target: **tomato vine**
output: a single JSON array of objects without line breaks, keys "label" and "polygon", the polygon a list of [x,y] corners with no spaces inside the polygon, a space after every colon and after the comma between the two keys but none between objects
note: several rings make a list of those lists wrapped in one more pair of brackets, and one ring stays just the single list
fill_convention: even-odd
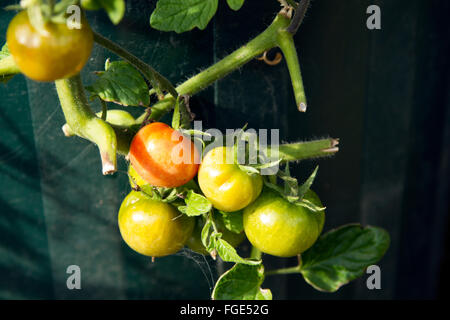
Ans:
[{"label": "tomato vine", "polygon": [[[253,39],[211,66],[200,72],[176,87],[154,68],[98,32],[92,31],[93,41],[120,57],[124,61],[106,61],[104,70],[98,72],[97,80],[85,88],[79,72],[86,62],[81,60],[68,72],[58,73],[55,80],[48,77],[34,77],[38,80],[54,80],[59,99],[66,123],[62,127],[65,135],[81,137],[97,145],[100,153],[103,174],[113,174],[117,169],[117,154],[125,156],[131,163],[128,170],[132,191],[123,202],[118,219],[121,234],[130,247],[141,254],[157,257],[173,254],[186,245],[201,254],[209,254],[212,258],[235,263],[234,267],[220,276],[212,294],[212,299],[272,299],[270,289],[261,289],[265,276],[285,274],[301,274],[307,282],[317,289],[332,292],[348,282],[362,275],[365,268],[381,259],[389,245],[389,235],[383,229],[356,225],[342,226],[321,236],[326,209],[311,188],[318,169],[302,184],[289,174],[290,162],[335,155],[338,151],[339,140],[332,138],[278,145],[277,149],[256,147],[264,156],[273,161],[250,163],[248,148],[258,145],[242,129],[236,137],[235,145],[229,148],[216,148],[203,155],[200,165],[192,163],[196,155],[192,156],[188,165],[175,164],[170,157],[177,145],[169,140],[173,133],[195,151],[194,141],[200,140],[203,147],[210,143],[203,138],[208,134],[188,128],[193,119],[189,109],[189,98],[271,49],[280,48],[288,68],[297,109],[302,112],[307,111],[307,101],[294,38],[303,20],[311,1],[281,0],[282,8],[268,27]],[[65,22],[69,17],[66,8],[75,5],[90,10],[105,9],[113,23],[117,24],[125,13],[125,1],[81,0],[65,0],[57,1],[34,0],[21,2],[22,7],[13,6],[9,8],[27,10],[18,14],[29,18],[24,22],[33,36],[59,37]],[[185,32],[195,28],[204,29],[216,12],[219,0],[185,1],[159,0],[150,19],[150,26],[163,31]],[[26,48],[19,52],[16,45],[16,33],[12,30],[0,54],[0,80],[5,83],[18,73],[31,74],[18,55],[28,53]],[[298,266],[284,269],[264,271],[263,253],[283,257],[298,256]],[[108,109],[108,103],[145,108],[137,119],[124,110]],[[253,245],[250,257],[242,258],[236,248],[246,236]],[[86,90],[90,93],[90,99],[100,99],[102,111],[96,114],[92,111]],[[172,128],[165,124],[154,123],[173,110]],[[244,4],[245,0],[226,0],[231,10],[239,10]],[[262,170],[280,165],[285,168],[269,176],[262,176]],[[226,150],[233,154],[231,163],[224,163]],[[244,163],[238,161],[239,152],[243,152]],[[52,72],[52,65],[47,65],[46,72]],[[158,100],[153,103],[151,97],[154,93]],[[240,151],[238,147],[241,141],[245,147]],[[161,230],[173,230],[171,235]],[[233,284],[237,281],[243,284],[238,287]]]}]

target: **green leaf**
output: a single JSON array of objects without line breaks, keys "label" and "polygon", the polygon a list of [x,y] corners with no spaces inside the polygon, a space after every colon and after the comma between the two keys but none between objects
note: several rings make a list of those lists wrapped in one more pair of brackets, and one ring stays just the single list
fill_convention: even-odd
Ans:
[{"label": "green leaf", "polygon": [[178,211],[179,210],[183,213],[189,216],[198,216],[208,212],[211,210],[212,206],[211,202],[203,196],[194,192],[195,191],[189,190],[185,199],[186,205],[187,206],[182,206],[178,207]]},{"label": "green leaf", "polygon": [[[121,21],[125,13],[126,5],[124,0],[92,0],[88,1],[83,1],[82,4],[87,9],[91,10],[96,8],[101,7],[106,11],[111,21],[116,25]],[[83,2],[87,2],[84,5]]]},{"label": "green leaf", "polygon": [[244,4],[244,0],[227,0],[227,2],[229,6],[231,9],[236,11],[240,9],[243,5]]},{"label": "green leaf", "polygon": [[264,269],[263,265],[253,266],[237,264],[224,273],[218,280],[212,294],[212,300],[272,300],[272,295],[269,289],[261,289],[261,286],[264,280]]},{"label": "green leaf", "polygon": [[197,27],[202,30],[206,28],[207,25],[216,12],[218,5],[218,0],[158,0],[155,11],[151,14],[150,23],[153,28],[163,31],[173,31],[180,33],[191,30],[195,27]]},{"label": "green leaf", "polygon": [[234,248],[228,242],[224,240],[219,237],[215,237],[214,244],[214,246],[222,260],[226,262],[233,262],[242,264],[253,265],[257,265],[261,264],[261,261],[245,259],[239,256]]},{"label": "green leaf", "polygon": [[388,249],[390,241],[389,234],[383,229],[375,227],[368,227],[364,228],[358,224],[353,224],[340,227],[325,234],[314,244],[314,246],[302,254],[302,265],[301,272],[305,280],[316,289],[321,291],[334,292],[338,290],[341,286],[363,275],[366,268],[380,260]]},{"label": "green leaf", "polygon": [[212,224],[211,220],[208,219],[204,225],[201,232],[201,239],[204,246],[207,250],[209,252],[214,249],[210,240],[210,236],[211,232]]},{"label": "green leaf", "polygon": [[241,210],[242,211],[232,212],[227,212],[219,211],[223,223],[226,228],[230,231],[238,234],[242,232],[244,230],[243,223],[243,211]]},{"label": "green leaf", "polygon": [[9,51],[8,46],[6,43],[2,48],[2,50],[0,52],[0,60],[5,58],[9,56],[10,56],[10,52]]},{"label": "green leaf", "polygon": [[313,172],[310,176],[305,182],[304,184],[299,187],[298,191],[298,195],[300,199],[303,199],[304,196],[308,190],[309,190],[315,179],[319,168],[319,166],[316,166],[315,170]]},{"label": "green leaf", "polygon": [[150,102],[150,97],[148,87],[145,81],[139,72],[128,63],[124,61],[116,61],[109,64],[109,68],[100,74],[98,79],[92,86],[86,87],[92,94],[92,96],[98,96],[103,100],[109,102],[113,102],[120,105],[127,106],[148,106]]}]

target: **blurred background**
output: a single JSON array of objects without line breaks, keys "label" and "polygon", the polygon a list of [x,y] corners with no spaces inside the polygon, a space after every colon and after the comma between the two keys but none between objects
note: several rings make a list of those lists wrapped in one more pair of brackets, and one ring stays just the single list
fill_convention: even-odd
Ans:
[{"label": "blurred background", "polygon": [[[307,113],[299,113],[296,109],[286,64],[270,66],[256,60],[193,98],[191,105],[204,127],[239,128],[248,122],[250,128],[280,128],[281,140],[290,142],[330,136],[340,139],[340,152],[333,158],[301,162],[293,166],[293,174],[303,181],[317,163],[321,167],[313,187],[327,207],[325,231],[350,222],[381,226],[391,234],[391,246],[380,263],[382,290],[367,290],[365,276],[343,287],[335,294],[316,292],[298,275],[267,278],[263,286],[272,290],[275,299],[429,299],[442,297],[448,281],[450,238],[446,232],[449,225],[449,157],[450,135],[449,31],[447,18],[450,2],[446,0],[315,0],[296,38],[309,105]],[[37,83],[18,75],[0,89],[0,299],[208,299],[218,271],[229,268],[187,251],[151,262],[148,258],[135,254],[121,239],[117,225],[117,214],[121,201],[129,191],[124,160],[119,163],[121,172],[109,177],[101,176],[101,164],[96,147],[78,138],[65,138],[61,130],[64,120],[53,84]],[[157,1],[127,1],[126,18],[115,28],[103,12],[90,12],[88,18],[94,29],[123,46],[153,66],[175,83],[179,83],[223,57],[259,33],[271,22],[279,7],[275,0],[247,1],[240,11],[234,12],[221,0],[217,14],[204,32],[197,30],[183,34],[163,33],[149,28],[149,17]],[[83,73],[85,84],[92,83],[94,70],[103,70],[104,60],[115,56],[96,45],[91,59]],[[382,30],[368,30],[366,8],[373,3],[381,7]],[[66,268],[74,264],[81,267],[81,290],[68,290]],[[15,12],[0,10],[0,43],[4,44],[7,25]],[[267,269],[293,265],[295,261],[264,256]],[[130,108],[131,112],[143,111],[138,108]],[[15,1],[2,1],[3,6]]]}]

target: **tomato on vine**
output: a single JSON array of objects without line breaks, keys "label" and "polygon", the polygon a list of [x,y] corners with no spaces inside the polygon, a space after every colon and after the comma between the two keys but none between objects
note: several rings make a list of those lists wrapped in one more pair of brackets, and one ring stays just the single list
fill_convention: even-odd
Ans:
[{"label": "tomato on vine", "polygon": [[8,27],[7,34],[7,44],[15,62],[23,74],[32,79],[38,81],[52,81],[72,76],[78,74],[82,69],[90,57],[93,45],[93,33],[86,19],[83,17],[81,21],[81,29],[71,29],[64,23],[54,23],[50,21],[46,22],[42,30],[38,30],[31,24],[27,10],[20,12],[13,18]]},{"label": "tomato on vine", "polygon": [[261,192],[263,183],[262,177],[258,174],[250,174],[242,170],[237,164],[231,163],[227,163],[227,153],[232,153],[232,148],[222,147],[217,147],[208,152],[203,159],[199,169],[198,178],[199,185],[202,191],[211,202],[215,208],[227,212],[234,212],[243,209],[255,200]]},{"label": "tomato on vine", "polygon": [[[298,255],[308,249],[315,243],[323,228],[325,217],[324,211],[314,212],[307,208],[290,202],[277,193],[271,190],[265,190],[259,198],[252,204],[244,209],[244,229],[247,237],[252,245],[265,253],[281,257],[290,257]],[[308,200],[318,206],[323,207],[318,197],[312,190],[308,190],[303,199]]]},{"label": "tomato on vine", "polygon": [[185,184],[193,178],[197,174],[200,160],[200,153],[192,141],[166,124],[160,122],[156,122],[147,125],[140,129],[133,139],[130,148],[129,159],[136,172],[148,183],[154,186],[163,187],[177,187]]},{"label": "tomato on vine", "polygon": [[187,240],[191,236],[195,223],[195,219],[182,214],[171,204],[158,200],[153,199],[144,193],[135,191],[131,191],[123,201],[120,208],[118,218],[118,222],[121,235],[124,240],[131,248],[139,253],[147,256],[158,257],[174,254],[184,246]]}]

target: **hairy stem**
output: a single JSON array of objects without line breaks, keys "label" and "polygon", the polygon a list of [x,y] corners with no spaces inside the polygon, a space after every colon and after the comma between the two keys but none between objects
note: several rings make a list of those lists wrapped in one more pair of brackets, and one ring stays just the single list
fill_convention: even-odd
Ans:
[{"label": "hairy stem", "polygon": [[[339,141],[338,139],[328,138],[329,139],[324,139],[312,141],[294,143],[284,144],[278,146],[278,157],[285,161],[295,161],[314,158],[330,156],[333,155],[339,151],[338,145]],[[270,148],[269,150],[269,156],[270,154]]]},{"label": "hairy stem", "polygon": [[283,30],[279,32],[277,39],[278,45],[282,51],[286,60],[289,72],[298,110],[302,112],[305,112],[307,108],[307,103],[306,98],[300,66],[297,53],[294,42],[293,36],[289,31]]},{"label": "hairy stem", "polygon": [[117,140],[115,132],[112,127],[93,113],[88,103],[84,90],[80,76],[78,75],[67,79],[63,79],[55,81],[57,92],[66,121],[73,133],[94,143],[98,146],[100,152],[102,163],[103,174],[111,174],[117,170],[116,161]]}]

